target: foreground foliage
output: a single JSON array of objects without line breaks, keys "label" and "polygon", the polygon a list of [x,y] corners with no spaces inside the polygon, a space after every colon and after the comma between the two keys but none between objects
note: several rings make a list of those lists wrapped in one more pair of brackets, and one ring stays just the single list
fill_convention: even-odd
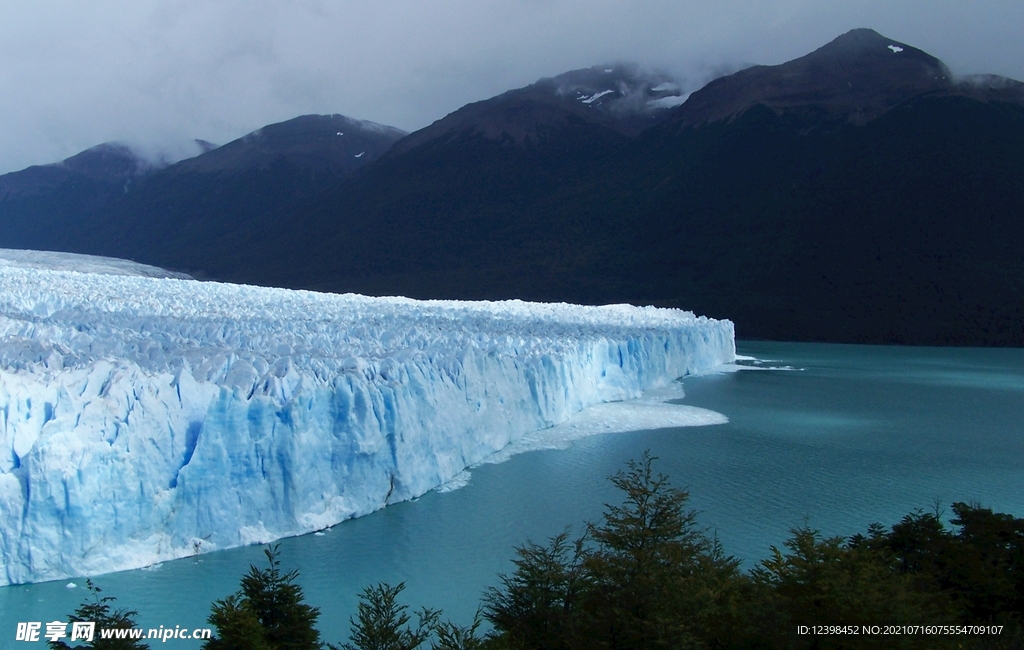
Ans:
[{"label": "foreground foliage", "polygon": [[242,578],[240,591],[214,603],[208,622],[217,628],[217,636],[204,643],[203,650],[319,650],[322,644],[315,625],[320,609],[305,604],[302,588],[294,583],[298,575],[297,569],[282,574],[278,557],[279,545],[264,550],[270,565],[263,570],[251,564],[248,574]]},{"label": "foreground foliage", "polygon": [[[795,529],[782,549],[773,547],[770,556],[748,573],[697,525],[694,512],[685,509],[689,494],[670,486],[665,476],[652,472],[653,459],[647,454],[611,479],[625,497],[621,506],[607,505],[603,522],[587,526],[586,534],[571,543],[566,532],[551,539],[547,547],[529,543],[517,549],[516,569],[486,594],[484,616],[494,626],[486,641],[491,647],[512,649],[641,648],[773,649],[808,648],[1024,648],[1024,520],[965,503],[954,503],[953,532],[945,527],[939,514],[911,513],[889,530],[875,523],[865,535],[825,538],[810,528]],[[916,626],[1003,625],[999,635],[928,634]],[[860,634],[814,634],[815,626],[831,626]],[[865,634],[864,626],[889,626],[900,634]]]},{"label": "foreground foliage", "polygon": [[607,506],[602,524],[589,524],[585,535],[569,545],[566,532],[554,538],[546,549],[531,543],[517,550],[516,573],[501,578],[502,588],[490,590],[485,597],[485,616],[494,627],[494,638],[500,638],[509,648],[672,648],[697,647],[715,626],[714,613],[737,598],[738,560],[725,556],[719,544],[696,526],[696,513],[685,509],[689,493],[670,487],[666,477],[653,473],[651,456],[645,455],[641,462],[630,462],[627,469],[610,479],[625,494],[622,506]]},{"label": "foreground foliage", "polygon": [[[810,528],[795,529],[782,548],[772,547],[770,556],[746,573],[697,522],[695,512],[687,509],[688,495],[653,470],[654,458],[647,454],[610,479],[624,497],[621,505],[607,505],[602,522],[587,525],[585,533],[574,541],[567,530],[542,545],[529,542],[516,550],[515,569],[484,595],[482,615],[492,628],[485,636],[477,633],[478,620],[451,644],[441,646],[436,624],[431,648],[518,650],[774,649],[941,648],[1023,648],[1021,626],[1024,615],[1024,520],[962,503],[953,504],[955,532],[946,528],[939,514],[911,513],[889,530],[875,523],[864,535],[825,538]],[[370,643],[363,631],[370,622],[386,631],[407,625],[407,615],[365,618],[364,607],[393,612],[398,589],[366,589],[348,650],[413,649],[429,641],[422,613],[419,628],[393,644]],[[933,634],[920,629],[926,625],[1003,625],[999,635]],[[877,626],[883,630],[866,634],[863,626]]]},{"label": "foreground foliage", "polygon": [[339,647],[328,643],[330,650],[413,650],[423,644],[431,635],[432,630],[438,626],[439,613],[425,608],[418,612],[418,624],[415,631],[408,626],[409,617],[406,613],[407,606],[398,604],[397,598],[405,586],[403,582],[393,587],[384,582],[374,587],[367,587],[361,595],[356,617],[352,622],[351,642],[343,644]]},{"label": "foreground foliage", "polygon": [[[99,629],[118,629],[135,628],[138,611],[122,608],[114,610],[113,605],[116,598],[109,596],[100,597],[101,590],[88,578],[85,585],[89,595],[70,617],[70,622],[95,622],[94,637],[92,641],[74,647],[92,650],[149,650],[149,645],[133,639],[104,639],[100,637]],[[73,647],[62,641],[49,641],[48,645],[51,650],[67,650]]]},{"label": "foreground foliage", "polygon": [[[516,549],[513,571],[486,592],[480,609],[468,627],[442,620],[442,612],[425,608],[415,611],[415,625],[400,597],[405,585],[381,583],[363,590],[347,643],[323,645],[315,627],[320,611],[306,604],[295,571],[281,572],[277,546],[267,548],[268,568],[251,567],[238,592],[214,603],[208,621],[217,628],[217,637],[204,644],[204,650],[501,650],[756,650],[888,648],[927,649],[1024,650],[1024,521],[974,504],[953,503],[949,529],[940,512],[913,512],[888,529],[877,523],[851,538],[827,537],[808,527],[793,530],[782,548],[772,547],[769,557],[747,572],[698,523],[686,491],[675,488],[653,468],[655,459],[646,453],[610,479],[623,496],[621,505],[606,505],[603,518],[573,540],[568,529],[543,545],[529,542]],[[99,598],[99,589],[87,582],[92,598],[76,610],[72,620],[97,620],[97,627],[134,627],[135,611],[112,608],[113,597]],[[1001,626],[999,634],[938,634],[921,628],[933,626]],[[90,648],[147,648],[139,642],[121,640],[82,646]],[[879,626],[890,631],[865,633],[864,626]],[[59,641],[52,648],[69,648]]]}]

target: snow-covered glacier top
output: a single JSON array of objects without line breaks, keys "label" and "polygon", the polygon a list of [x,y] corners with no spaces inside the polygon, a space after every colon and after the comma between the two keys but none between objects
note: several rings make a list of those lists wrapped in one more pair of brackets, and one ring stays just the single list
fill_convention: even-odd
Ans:
[{"label": "snow-covered glacier top", "polygon": [[152,277],[106,275],[5,264],[0,267],[0,584],[51,579],[147,565],[164,559],[309,532],[423,493],[528,433],[558,424],[590,405],[638,396],[640,391],[735,360],[732,324],[681,311],[620,305],[599,307],[533,303],[429,301],[327,294]]},{"label": "snow-covered glacier top", "polygon": [[170,271],[161,268],[116,258],[61,252],[0,248],[0,269],[7,267],[15,267],[73,271],[104,274],[164,278],[193,279],[186,274]]}]

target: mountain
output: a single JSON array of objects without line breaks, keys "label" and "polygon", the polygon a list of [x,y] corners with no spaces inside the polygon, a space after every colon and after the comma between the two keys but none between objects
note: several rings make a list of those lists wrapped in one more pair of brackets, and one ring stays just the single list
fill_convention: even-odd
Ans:
[{"label": "mountain", "polygon": [[338,177],[347,175],[370,160],[377,158],[406,133],[396,128],[336,115],[309,115],[266,126],[227,144],[209,151],[203,155],[183,161],[174,168],[174,174],[216,174],[235,175],[257,170],[264,170],[278,164],[286,163],[305,170],[312,174],[328,174]]},{"label": "mountain", "polygon": [[982,101],[1024,102],[1024,83],[985,74],[957,81],[942,61],[914,47],[885,37],[869,29],[854,29],[808,55],[777,66],[755,66],[715,80],[693,94],[672,117],[672,123],[682,127],[704,125],[733,117],[755,106],[765,106],[788,122],[805,124],[819,129],[847,124],[863,125],[912,98],[952,96],[970,97]]},{"label": "mountain", "polygon": [[[424,298],[525,299],[599,304],[613,302],[677,306],[735,320],[739,337],[847,342],[1024,346],[1024,163],[1024,83],[993,76],[954,78],[940,60],[906,44],[860,28],[805,56],[777,66],[756,66],[716,80],[687,97],[666,77],[621,64],[574,71],[464,107],[405,138],[392,131],[350,171],[331,166],[324,135],[304,155],[287,148],[273,154],[241,141],[148,175],[78,232],[78,252],[118,255],[200,276],[255,284]],[[310,133],[348,132],[300,117]],[[335,149],[341,160],[355,161],[355,150]]]},{"label": "mountain", "polygon": [[551,78],[545,78],[529,86],[509,91],[491,99],[470,104],[404,139],[393,149],[396,154],[411,150],[428,142],[471,134],[479,135],[490,141],[507,141],[521,146],[528,142],[538,142],[546,132],[563,129],[579,129],[585,126],[601,127],[622,135],[633,136],[668,116],[668,109],[683,102],[679,87],[669,76],[656,72],[643,70],[632,64],[615,64],[571,71]]},{"label": "mountain", "polygon": [[1021,248],[1024,217],[1024,126],[1019,82],[994,78],[953,81],[940,60],[869,30],[855,30],[801,59],[778,66],[752,68],[709,84],[639,133],[614,125],[614,113],[589,112],[574,96],[602,93],[594,84],[578,95],[551,92],[556,83],[544,82],[466,107],[405,139],[356,178],[291,211],[291,224],[268,237],[279,256],[247,274],[263,284],[422,297],[505,298],[674,305],[736,320],[740,336],[829,341],[1024,345]]},{"label": "mountain", "polygon": [[0,176],[0,200],[6,201],[48,194],[69,183],[89,182],[121,188],[126,184],[150,171],[152,166],[126,146],[115,143],[105,143],[86,150],[59,163],[29,167],[21,171]]},{"label": "mountain", "polygon": [[471,299],[514,298],[602,302],[606,295],[601,288],[591,293],[565,289],[559,278],[590,253],[588,241],[574,234],[582,229],[604,230],[603,226],[562,207],[562,201],[603,195],[610,189],[602,184],[616,169],[614,161],[644,129],[659,123],[683,100],[678,86],[663,75],[621,63],[573,71],[466,106],[399,141],[386,154],[356,175],[303,205],[291,206],[277,221],[277,227],[250,243],[252,264],[241,275],[251,282],[321,290],[410,295],[421,297],[454,296]]},{"label": "mountain", "polygon": [[156,260],[179,269],[194,268],[202,274],[206,257],[230,257],[234,250],[217,250],[226,234],[258,231],[261,215],[305,199],[380,156],[405,133],[398,129],[336,115],[309,115],[264,127],[222,146],[196,141],[203,153],[171,165],[147,163],[123,145],[100,145],[58,164],[38,167],[0,176],[0,221],[4,226],[0,244],[12,248],[37,248]]},{"label": "mountain", "polygon": [[[299,250],[312,253],[304,264],[252,270],[260,282],[329,290],[432,297],[505,298],[673,305],[735,320],[740,337],[882,343],[1024,345],[1022,246],[1024,242],[1024,102],[1019,81],[989,77],[954,80],[940,61],[908,45],[867,30],[854,30],[807,56],[779,66],[752,68],[710,83],[639,133],[611,126],[606,115],[574,112],[553,93],[534,100],[542,84],[466,107],[403,141],[357,178],[291,214],[316,238],[279,232],[273,245],[293,259]],[[529,129],[514,131],[515,115],[530,115]]]},{"label": "mountain", "polygon": [[918,50],[868,30],[854,30],[807,56],[779,66],[753,68],[713,82],[697,92],[666,122],[644,134],[637,148],[648,165],[635,184],[646,205],[639,213],[629,250],[643,251],[649,270],[642,293],[660,302],[674,289],[679,302],[736,318],[740,336],[852,342],[1022,346],[1024,337],[1024,165],[1024,83],[993,77],[952,79],[941,62]]},{"label": "mountain", "polygon": [[54,246],[54,235],[66,221],[77,219],[101,208],[126,192],[139,180],[156,169],[155,165],[138,156],[127,146],[115,143],[104,143],[55,164],[33,166],[21,171],[0,176],[0,212],[3,216],[3,245],[14,248],[49,248]]},{"label": "mountain", "polygon": [[109,206],[101,221],[94,222],[80,241],[89,251],[112,256],[127,253],[135,259],[205,277],[252,283],[252,279],[233,270],[263,263],[249,253],[277,222],[292,228],[288,210],[318,195],[384,153],[406,133],[395,128],[337,115],[310,115],[267,126],[202,155],[174,164],[147,177],[136,189]]}]

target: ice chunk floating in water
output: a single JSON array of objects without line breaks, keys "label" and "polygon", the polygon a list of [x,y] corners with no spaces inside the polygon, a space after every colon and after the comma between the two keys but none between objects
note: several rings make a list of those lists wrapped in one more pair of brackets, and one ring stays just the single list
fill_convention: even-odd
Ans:
[{"label": "ice chunk floating in water", "polygon": [[323,294],[171,279],[106,275],[10,266],[0,274],[0,584],[45,580],[138,567],[177,557],[314,531],[426,492],[529,433],[565,422],[575,413],[598,403],[632,398],[683,375],[702,372],[735,359],[732,324],[674,310],[625,306],[587,307],[553,304],[430,301]]}]

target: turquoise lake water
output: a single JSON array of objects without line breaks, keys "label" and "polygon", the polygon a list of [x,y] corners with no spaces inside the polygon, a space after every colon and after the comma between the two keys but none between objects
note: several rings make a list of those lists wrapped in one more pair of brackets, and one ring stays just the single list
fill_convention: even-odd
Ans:
[{"label": "turquoise lake water", "polygon": [[[579,533],[584,521],[600,519],[604,503],[619,500],[606,478],[649,449],[676,486],[688,488],[701,524],[715,531],[727,552],[753,564],[786,539],[789,529],[806,524],[828,535],[850,535],[877,521],[889,526],[912,509],[948,508],[953,501],[974,502],[1024,517],[1024,349],[923,348],[740,342],[739,353],[762,361],[754,367],[788,367],[792,370],[753,370],[684,379],[685,403],[723,413],[730,421],[722,425],[598,435],[576,441],[570,449],[530,452],[474,469],[467,487],[446,493],[432,493],[315,535],[280,541],[283,568],[298,568],[308,603],[322,608],[319,627],[326,642],[344,642],[359,590],[375,581],[406,582],[405,604],[441,608],[457,622],[468,623],[486,586],[497,584],[497,574],[510,571],[514,546],[529,538],[541,542],[570,525]],[[250,563],[266,564],[261,547],[226,551],[167,563],[151,569],[99,576],[93,581],[121,605],[137,609],[142,627],[205,627],[211,601],[232,594]],[[0,588],[0,648],[34,646],[14,642],[16,622],[65,620],[81,601],[85,590],[66,588],[67,581]],[[199,643],[170,640],[151,647],[195,648]]]}]

